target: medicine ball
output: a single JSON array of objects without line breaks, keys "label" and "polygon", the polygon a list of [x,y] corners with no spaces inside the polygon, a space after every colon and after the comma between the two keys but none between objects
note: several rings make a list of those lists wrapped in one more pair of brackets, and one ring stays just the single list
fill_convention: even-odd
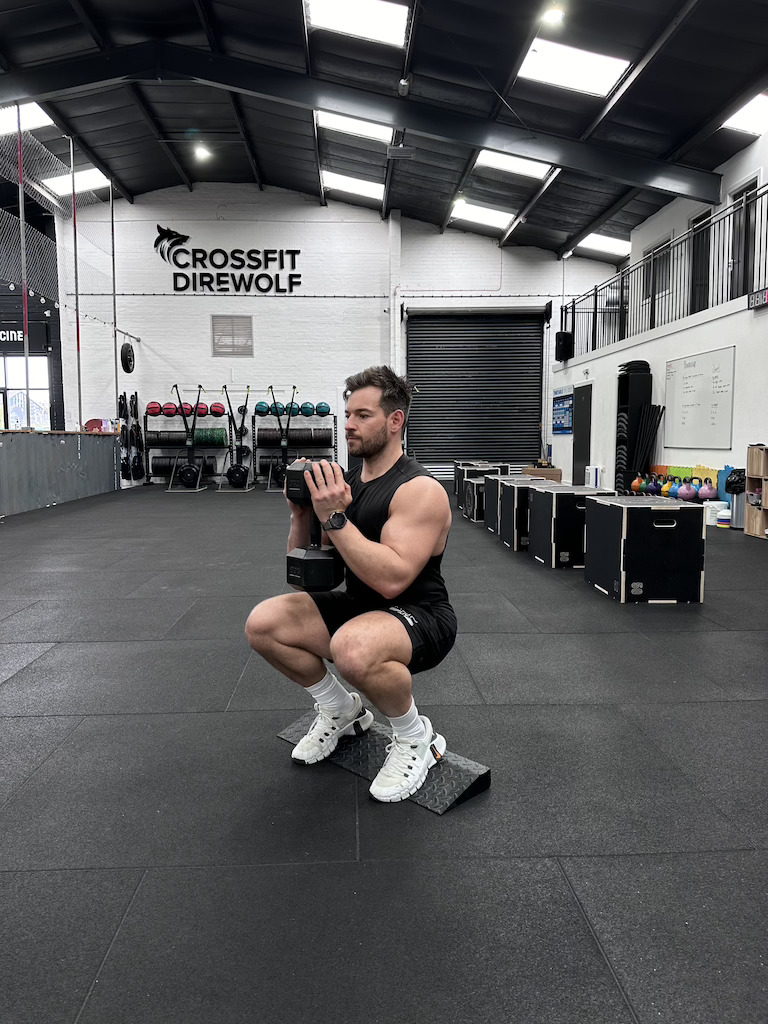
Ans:
[{"label": "medicine ball", "polygon": [[269,415],[269,406],[267,402],[261,401],[254,406],[254,411],[257,416],[263,417]]},{"label": "medicine ball", "polygon": [[197,405],[197,413],[199,417],[203,417],[207,416],[209,412],[207,403],[199,402]]},{"label": "medicine ball", "polygon": [[274,416],[277,415],[283,415],[285,412],[285,408],[283,404],[278,402],[279,403],[272,403],[269,410],[270,414]]},{"label": "medicine ball", "polygon": [[286,413],[288,413],[292,416],[298,416],[300,413],[300,408],[298,404],[294,402],[290,402],[286,407]]},{"label": "medicine ball", "polygon": [[153,401],[148,403],[146,407],[146,411],[147,415],[152,416],[157,416],[161,415],[162,411],[162,407],[159,402]]},{"label": "medicine ball", "polygon": [[217,402],[213,402],[210,407],[210,415],[217,417],[220,417],[226,415],[226,410],[224,404]]},{"label": "medicine ball", "polygon": [[309,402],[305,402],[301,404],[300,410],[301,414],[306,417],[310,417],[314,415],[315,411],[314,403]]},{"label": "medicine ball", "polygon": [[172,417],[177,415],[177,407],[175,403],[168,402],[163,405],[162,410],[163,415],[168,417]]},{"label": "medicine ball", "polygon": [[321,402],[316,404],[316,414],[322,417],[330,414],[330,405],[325,402]]},{"label": "medicine ball", "polygon": [[191,416],[193,412],[193,408],[191,404],[184,402],[182,405],[183,411],[186,416]]}]

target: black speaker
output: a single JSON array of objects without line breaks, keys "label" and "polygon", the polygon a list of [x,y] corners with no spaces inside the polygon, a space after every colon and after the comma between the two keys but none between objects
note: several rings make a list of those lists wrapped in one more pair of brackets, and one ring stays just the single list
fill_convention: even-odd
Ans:
[{"label": "black speaker", "polygon": [[555,336],[555,357],[557,361],[564,361],[573,357],[574,353],[574,340],[572,332],[558,331]]}]

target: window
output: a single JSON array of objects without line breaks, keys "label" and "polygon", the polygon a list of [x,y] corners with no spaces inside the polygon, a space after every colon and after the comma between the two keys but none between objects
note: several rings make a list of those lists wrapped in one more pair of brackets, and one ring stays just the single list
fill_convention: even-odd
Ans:
[{"label": "window", "polygon": [[670,244],[671,240],[667,240],[659,245],[653,247],[644,253],[643,276],[643,295],[645,299],[649,299],[669,290],[671,273]]},{"label": "window", "polygon": [[253,357],[252,316],[236,316],[212,315],[212,356],[217,357]]}]

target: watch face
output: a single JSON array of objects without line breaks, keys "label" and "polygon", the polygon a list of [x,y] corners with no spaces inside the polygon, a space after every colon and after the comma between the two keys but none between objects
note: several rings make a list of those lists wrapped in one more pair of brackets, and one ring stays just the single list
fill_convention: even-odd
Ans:
[{"label": "watch face", "polygon": [[335,529],[341,528],[346,522],[346,516],[344,512],[335,512],[330,516],[328,521],[331,527]]}]

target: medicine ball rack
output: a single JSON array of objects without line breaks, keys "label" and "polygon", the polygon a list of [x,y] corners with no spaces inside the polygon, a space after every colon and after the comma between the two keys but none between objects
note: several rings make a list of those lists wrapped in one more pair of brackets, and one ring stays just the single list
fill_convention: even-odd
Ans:
[{"label": "medicine ball rack", "polygon": [[[165,477],[170,474],[166,491],[174,493],[188,491],[196,492],[207,489],[208,483],[203,483],[203,476],[215,476],[217,469],[217,454],[226,449],[232,450],[233,440],[231,425],[228,420],[227,427],[207,428],[196,429],[197,413],[202,386],[198,386],[198,393],[191,426],[188,422],[177,384],[175,385],[181,417],[184,423],[184,431],[160,431],[149,429],[148,414],[144,413],[144,431],[145,485],[152,485],[152,477]],[[174,479],[184,471],[185,466],[193,467],[188,471],[190,483],[180,486],[174,486]],[[175,456],[169,455],[150,458],[150,451],[159,449],[176,450]]]}]

